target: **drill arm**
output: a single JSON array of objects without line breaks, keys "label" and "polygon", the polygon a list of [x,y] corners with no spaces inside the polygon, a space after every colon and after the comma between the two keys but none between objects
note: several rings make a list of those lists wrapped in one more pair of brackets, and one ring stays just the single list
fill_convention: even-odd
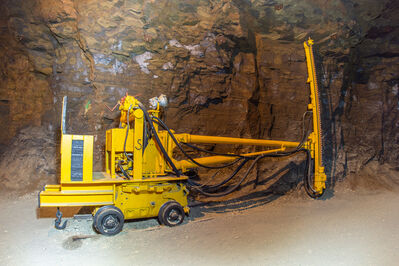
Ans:
[{"label": "drill arm", "polygon": [[[185,143],[204,144],[232,144],[249,145],[269,147],[276,147],[273,149],[269,149],[261,151],[251,153],[243,154],[239,154],[239,156],[250,157],[261,155],[271,154],[284,151],[288,148],[296,148],[301,144],[298,142],[283,141],[273,140],[251,139],[241,138],[223,137],[213,136],[193,135],[184,133],[184,134],[175,134],[177,141]],[[203,165],[209,166],[222,164],[232,162],[237,159],[237,157],[229,156],[222,156],[212,156],[208,157],[196,158],[195,161]],[[197,167],[197,164],[196,164],[190,160],[183,160],[179,161],[175,161],[176,167],[184,172],[185,170],[190,168]]]}]

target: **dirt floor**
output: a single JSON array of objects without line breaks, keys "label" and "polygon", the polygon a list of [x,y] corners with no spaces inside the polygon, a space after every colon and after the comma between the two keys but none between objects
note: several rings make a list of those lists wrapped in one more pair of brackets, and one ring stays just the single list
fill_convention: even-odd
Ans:
[{"label": "dirt floor", "polygon": [[257,204],[231,201],[217,204],[193,207],[191,216],[180,226],[172,228],[159,226],[155,219],[126,223],[123,232],[113,237],[106,237],[93,232],[90,219],[69,218],[67,228],[61,232],[53,228],[54,218],[38,218],[37,195],[31,194],[16,198],[3,195],[1,199],[0,248],[0,265],[120,265],[124,263],[130,265],[296,265],[398,265],[399,257],[399,193],[382,189],[375,191],[363,189],[338,188],[334,195],[327,196],[325,200],[312,200],[297,192],[282,196],[268,196],[263,201],[260,197]]}]

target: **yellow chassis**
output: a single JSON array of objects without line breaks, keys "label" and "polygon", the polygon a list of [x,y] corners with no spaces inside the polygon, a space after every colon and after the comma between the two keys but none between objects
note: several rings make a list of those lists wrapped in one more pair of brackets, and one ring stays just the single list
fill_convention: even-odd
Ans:
[{"label": "yellow chassis", "polygon": [[[129,181],[119,178],[112,179],[108,177],[89,182],[68,182],[61,185],[46,185],[44,191],[40,193],[40,207],[59,207],[82,206],[92,206],[94,215],[99,207],[107,205],[114,205],[123,211],[125,219],[132,219],[154,217],[158,215],[160,207],[165,203],[169,201],[178,201],[183,207],[185,212],[188,213],[187,198],[188,191],[184,183],[188,177],[177,177],[151,178],[139,181]],[[106,173],[94,173],[97,175],[106,175]]]}]

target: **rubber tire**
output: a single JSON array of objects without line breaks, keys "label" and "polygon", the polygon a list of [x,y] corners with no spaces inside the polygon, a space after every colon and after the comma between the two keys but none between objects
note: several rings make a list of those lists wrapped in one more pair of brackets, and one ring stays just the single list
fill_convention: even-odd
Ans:
[{"label": "rubber tire", "polygon": [[93,217],[93,228],[98,231],[97,228],[97,219],[99,218],[97,218],[99,214],[100,214],[102,210],[109,208],[113,208],[120,211],[120,209],[115,206],[111,205],[108,205],[100,207],[96,213]]},{"label": "rubber tire", "polygon": [[169,203],[170,202],[166,202],[166,203],[162,205],[158,213],[158,221],[160,225],[164,225],[165,224],[162,217],[162,214],[165,208]]},{"label": "rubber tire", "polygon": [[[180,224],[184,221],[185,215],[184,209],[182,207],[178,202],[174,201],[172,201],[165,203],[161,208],[158,217],[159,221],[163,224],[170,227],[176,226]],[[172,213],[173,212],[177,215],[176,220],[177,221],[170,220],[170,216]]]},{"label": "rubber tire", "polygon": [[[120,209],[114,206],[110,205],[111,206],[104,206],[99,209],[96,213],[93,220],[93,227],[100,233],[107,236],[112,236],[117,234],[121,232],[123,228],[124,222],[124,216]],[[102,224],[106,221],[104,220],[109,218],[116,219],[117,223],[115,227],[115,228],[108,229]]]}]

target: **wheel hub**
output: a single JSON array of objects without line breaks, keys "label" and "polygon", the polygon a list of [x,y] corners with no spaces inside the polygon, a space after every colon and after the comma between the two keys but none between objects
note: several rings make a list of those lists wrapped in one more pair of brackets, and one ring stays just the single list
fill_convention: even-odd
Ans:
[{"label": "wheel hub", "polygon": [[117,219],[111,215],[110,215],[105,218],[103,223],[104,227],[108,229],[112,229],[117,227],[119,223]]},{"label": "wheel hub", "polygon": [[179,221],[181,216],[176,210],[172,210],[169,214],[168,220],[172,222],[174,222]]}]

